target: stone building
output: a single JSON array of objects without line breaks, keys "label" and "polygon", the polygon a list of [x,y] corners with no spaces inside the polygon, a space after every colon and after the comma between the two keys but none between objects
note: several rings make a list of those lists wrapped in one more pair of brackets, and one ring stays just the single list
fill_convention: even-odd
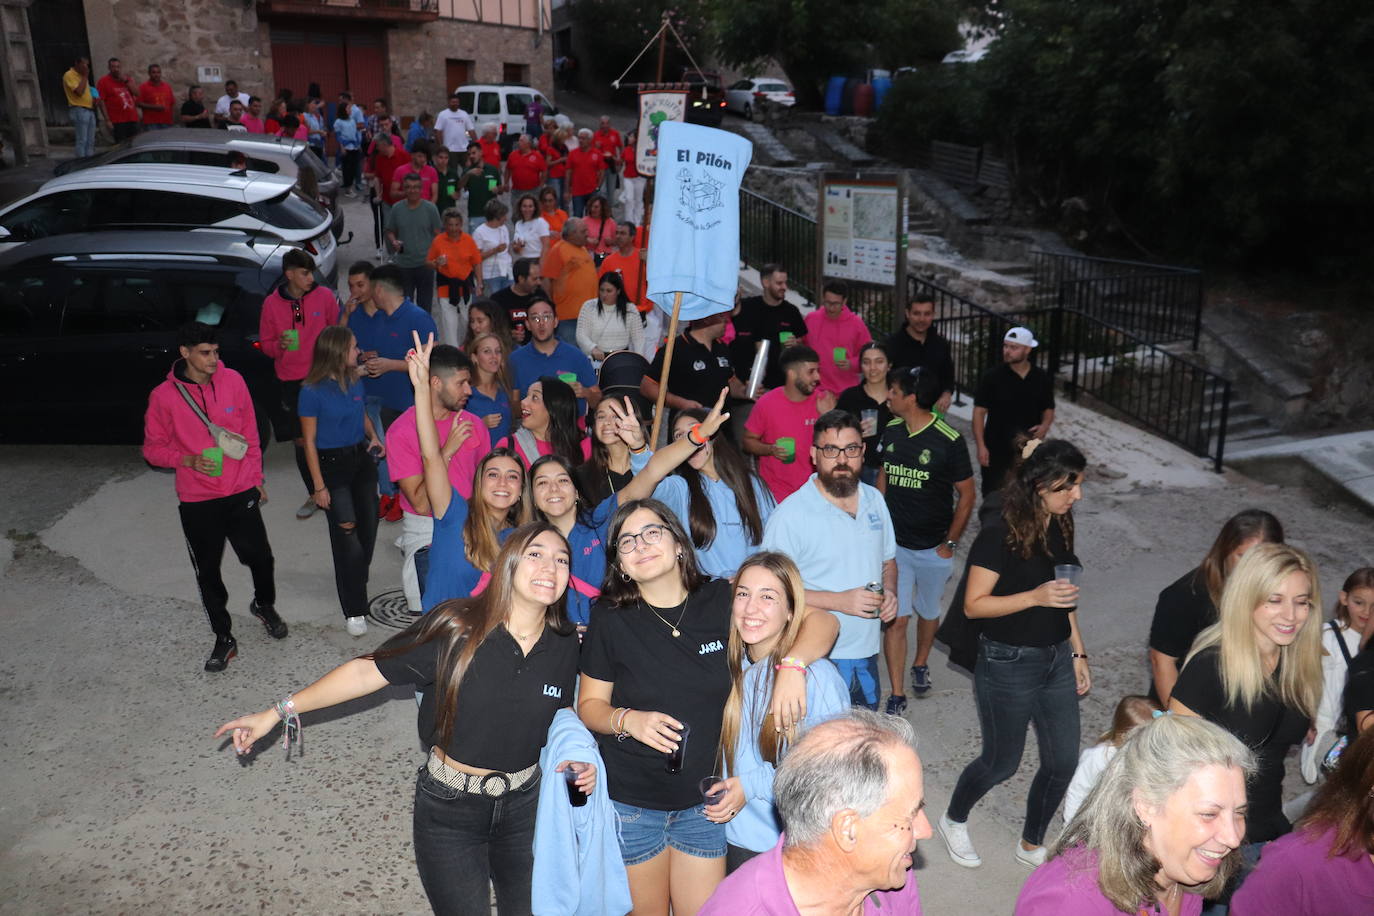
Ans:
[{"label": "stone building", "polygon": [[[180,96],[190,82],[202,83],[211,99],[221,95],[225,78],[236,79],[242,91],[269,99],[285,88],[300,98],[314,81],[328,100],[347,88],[358,102],[387,97],[393,111],[408,117],[442,107],[450,90],[465,82],[520,82],[553,96],[550,0],[46,0],[84,10],[85,30],[95,74],[104,73],[106,58],[120,57],[127,71],[142,75],[149,63],[158,63]],[[35,33],[36,45],[45,38]]]}]

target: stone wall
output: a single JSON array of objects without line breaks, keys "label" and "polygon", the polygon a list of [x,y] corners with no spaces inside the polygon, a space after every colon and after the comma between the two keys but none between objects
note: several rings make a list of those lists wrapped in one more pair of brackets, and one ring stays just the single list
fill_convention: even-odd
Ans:
[{"label": "stone wall", "polygon": [[410,116],[422,110],[434,112],[445,106],[448,95],[455,87],[446,85],[446,59],[469,60],[476,62],[471,81],[481,83],[499,83],[503,81],[503,64],[511,63],[528,65],[531,85],[552,99],[554,92],[552,69],[552,35],[546,32],[541,40],[535,30],[443,19],[417,27],[405,25],[388,32],[389,94],[393,110]]}]

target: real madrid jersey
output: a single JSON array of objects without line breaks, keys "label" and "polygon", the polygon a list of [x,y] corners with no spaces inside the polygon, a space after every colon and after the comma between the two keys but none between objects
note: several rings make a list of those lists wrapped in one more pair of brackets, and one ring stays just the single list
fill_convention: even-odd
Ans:
[{"label": "real madrid jersey", "polygon": [[894,526],[898,545],[908,549],[928,549],[944,542],[953,518],[955,500],[954,484],[972,477],[972,468],[966,444],[959,432],[938,416],[913,433],[902,418],[894,417],[883,430],[878,445],[882,467],[886,474],[886,501]]}]

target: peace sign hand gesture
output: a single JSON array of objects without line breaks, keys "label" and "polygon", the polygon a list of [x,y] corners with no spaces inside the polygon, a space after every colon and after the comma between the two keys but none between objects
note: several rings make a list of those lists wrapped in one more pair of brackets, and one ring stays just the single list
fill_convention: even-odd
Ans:
[{"label": "peace sign hand gesture", "polygon": [[730,417],[729,412],[722,412],[729,392],[728,387],[721,390],[715,403],[705,419],[700,422],[700,434],[707,439],[711,438]]},{"label": "peace sign hand gesture", "polygon": [[646,443],[642,425],[635,413],[629,397],[623,398],[623,404],[610,399],[606,400],[616,419],[615,430],[620,439],[633,451],[638,451],[644,448]]},{"label": "peace sign hand gesture", "polygon": [[413,386],[418,390],[428,389],[430,373],[429,366],[429,359],[435,343],[433,333],[429,334],[426,342],[422,343],[418,331],[411,331],[415,347],[408,352],[406,359],[408,372]]}]

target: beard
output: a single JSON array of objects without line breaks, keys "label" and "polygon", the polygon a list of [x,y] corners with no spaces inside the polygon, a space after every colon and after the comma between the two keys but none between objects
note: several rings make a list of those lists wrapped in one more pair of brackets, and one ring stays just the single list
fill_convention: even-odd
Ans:
[{"label": "beard", "polygon": [[818,471],[818,479],[827,493],[835,498],[844,499],[853,495],[857,490],[859,480],[858,473],[847,466],[833,468],[831,471]]}]

